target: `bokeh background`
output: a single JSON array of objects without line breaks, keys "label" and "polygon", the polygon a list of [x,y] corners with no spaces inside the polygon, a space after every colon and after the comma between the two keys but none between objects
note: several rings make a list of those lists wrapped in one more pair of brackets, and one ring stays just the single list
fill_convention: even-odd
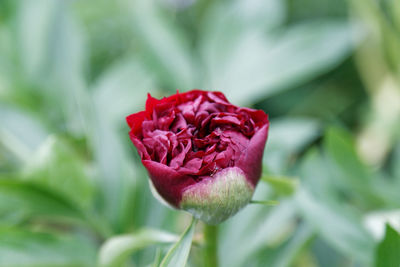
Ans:
[{"label": "bokeh background", "polygon": [[[152,266],[165,252],[169,245],[135,246],[134,233],[147,226],[179,235],[191,220],[186,213],[168,209],[154,199],[148,187],[147,175],[129,139],[125,116],[143,109],[148,92],[157,97],[198,88],[223,91],[234,104],[263,109],[269,114],[271,121],[270,134],[264,159],[264,176],[257,189],[254,200],[280,200],[277,206],[251,205],[220,226],[219,253],[221,266],[238,267],[264,266],[281,267],[379,266],[398,267],[400,263],[400,123],[400,0],[78,0],[0,0],[0,266],[96,266],[110,262],[115,266]],[[189,266],[203,266],[201,227],[199,223],[189,261]]]}]

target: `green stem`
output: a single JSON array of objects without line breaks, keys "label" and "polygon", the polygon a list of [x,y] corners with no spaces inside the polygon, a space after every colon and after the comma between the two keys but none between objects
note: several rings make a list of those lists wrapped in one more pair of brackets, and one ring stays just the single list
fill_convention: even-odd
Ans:
[{"label": "green stem", "polygon": [[212,225],[204,224],[204,229],[205,249],[204,247],[205,255],[205,260],[204,262],[206,267],[218,267],[218,226]]}]

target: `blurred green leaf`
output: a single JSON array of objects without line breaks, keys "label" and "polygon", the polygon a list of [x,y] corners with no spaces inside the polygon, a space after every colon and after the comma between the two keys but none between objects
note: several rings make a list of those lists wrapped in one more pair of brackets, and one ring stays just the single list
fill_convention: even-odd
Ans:
[{"label": "blurred green leaf", "polygon": [[[270,208],[260,205],[250,205],[226,222],[221,225],[221,241],[219,247],[219,255],[229,255],[229,257],[220,257],[221,266],[239,267],[243,266],[247,266],[248,261],[253,258],[255,253],[269,247],[274,246],[282,242],[291,235],[296,223],[296,212],[294,203],[290,200],[284,200],[279,205]],[[266,195],[263,187],[260,184],[257,188],[254,198],[260,199]],[[246,244],[246,246],[242,246],[239,244]]]},{"label": "blurred green leaf", "polygon": [[[101,118],[104,107],[95,107],[100,109],[96,111],[92,119],[93,125],[89,136],[95,160],[94,165],[97,171],[97,175],[102,201],[100,210],[113,226],[114,230],[119,232],[123,229],[126,230],[131,229],[132,220],[137,219],[142,219],[141,216],[132,216],[133,205],[137,205],[136,200],[143,196],[143,190],[137,189],[143,184],[148,185],[144,182],[137,182],[136,178],[143,174],[136,170],[136,164],[128,153],[124,143],[129,141],[128,128],[124,131],[124,135],[120,135],[115,123],[109,121],[110,117]],[[120,123],[124,122],[125,116],[120,119]]]},{"label": "blurred green leaf", "polygon": [[83,267],[85,266],[90,267],[94,266],[95,262],[96,248],[94,244],[85,239],[72,236],[61,236],[52,234],[35,232],[19,229],[0,229],[0,265],[4,267]]},{"label": "blurred green leaf", "polygon": [[271,186],[278,195],[287,196],[293,195],[297,189],[299,184],[299,180],[297,178],[281,177],[279,177],[266,175],[261,177],[261,180],[265,182]]},{"label": "blurred green leaf", "polygon": [[154,260],[151,266],[152,267],[159,267],[160,264],[162,260],[161,250],[159,249],[156,250],[156,256],[155,254]]},{"label": "blurred green leaf", "polygon": [[17,24],[18,52],[19,58],[22,63],[22,67],[29,78],[32,79],[39,76],[45,69],[48,58],[48,45],[52,22],[55,10],[59,1],[47,0],[39,0],[34,2],[27,0],[19,1],[19,6]]},{"label": "blurred green leaf", "polygon": [[97,112],[101,112],[104,107],[109,107],[108,112],[102,113],[101,118],[106,119],[112,123],[112,125],[118,123],[117,125],[125,124],[124,118],[128,115],[139,111],[144,108],[148,93],[158,96],[158,92],[154,83],[154,79],[153,75],[146,71],[142,64],[140,64],[136,58],[129,57],[118,62],[113,65],[103,73],[96,82],[93,89],[93,99]]},{"label": "blurred green leaf", "polygon": [[400,143],[399,143],[395,146],[394,151],[392,166],[391,170],[395,180],[399,185],[400,183]]},{"label": "blurred green leaf", "polygon": [[5,20],[11,15],[12,15],[15,10],[16,3],[15,1],[5,0],[1,2],[0,3],[0,23],[2,23],[4,19]]},{"label": "blurred green leaf", "polygon": [[396,25],[398,32],[400,32],[400,2],[395,0],[392,0],[390,1],[392,6],[391,10],[392,12],[392,16]]},{"label": "blurred green leaf", "polygon": [[[400,56],[400,39],[399,32],[396,28],[397,18],[396,4],[391,5],[388,1],[379,1],[367,0],[365,1],[353,0],[354,6],[359,14],[367,20],[369,25],[378,28],[378,36],[373,36],[379,38],[379,46],[376,47],[382,54],[384,62],[387,66],[389,68],[395,73],[400,71],[400,66],[399,62]],[[383,7],[388,4],[387,11],[386,13]],[[391,19],[392,11],[394,14],[394,19]]]},{"label": "blurred green leaf", "polygon": [[[227,43],[236,41],[236,39],[241,37],[242,32],[250,29],[265,30],[274,29],[283,23],[286,18],[285,9],[285,3],[278,0],[232,0],[228,5],[223,2],[211,2],[208,7],[207,13],[201,22],[200,36],[204,42],[205,48],[209,46],[218,46],[223,53],[218,56],[225,56],[230,54],[232,46],[226,46]],[[221,37],[216,35],[220,33],[224,33]],[[221,50],[225,46],[228,50]],[[219,44],[215,43],[217,40],[221,42]],[[218,39],[222,37],[225,39]]]},{"label": "blurred green leaf", "polygon": [[375,193],[373,183],[373,177],[370,171],[360,160],[356,152],[354,143],[352,138],[349,134],[342,130],[334,128],[332,128],[327,131],[324,141],[324,146],[328,154],[335,164],[330,169],[334,174],[335,180],[341,183],[344,190],[352,191],[352,195],[356,195],[362,200],[364,204],[381,205],[384,200],[379,195]]},{"label": "blurred green leaf", "polygon": [[[31,159],[34,152],[38,149],[45,139],[47,135],[47,131],[40,121],[29,113],[14,108],[10,108],[6,106],[0,106],[0,141],[9,151],[15,155],[24,163]],[[29,135],[25,134],[29,131]]]},{"label": "blurred green leaf", "polygon": [[169,250],[161,262],[160,267],[185,267],[188,259],[194,233],[196,224],[196,219],[192,218],[192,221],[188,227],[178,240]]},{"label": "blurred green leaf", "polygon": [[[42,114],[46,118],[53,121],[53,126],[66,127],[71,134],[81,136],[87,131],[88,115],[90,108],[83,78],[84,73],[85,47],[83,34],[75,18],[70,13],[70,2],[57,0],[38,0],[33,6],[30,0],[24,0],[20,2],[16,25],[17,39],[16,53],[19,57],[20,64],[15,65],[21,69],[16,69],[15,77],[19,80],[14,82],[20,85],[19,93],[23,90],[38,97],[41,101],[40,111],[51,109],[53,114]],[[37,102],[27,99],[32,109],[37,109]],[[23,97],[16,91],[13,98],[19,98]],[[62,126],[57,124],[64,120]]]},{"label": "blurred green leaf", "polygon": [[144,51],[145,56],[144,59],[148,64],[150,70],[155,70],[160,79],[166,84],[170,90],[174,90],[178,89],[185,90],[196,88],[195,78],[195,65],[193,64],[189,41],[185,35],[180,30],[178,24],[174,23],[173,19],[169,18],[162,8],[159,2],[154,0],[138,0],[132,2],[133,25],[135,30],[140,37],[141,47]]},{"label": "blurred green leaf", "polygon": [[[45,28],[50,30],[49,35],[44,39],[48,42],[46,45],[47,67],[50,73],[53,78],[59,79],[58,83],[69,97],[71,97],[68,102],[71,104],[79,100],[71,98],[78,88],[73,88],[72,86],[78,86],[80,81],[76,81],[83,77],[86,58],[86,42],[84,33],[79,22],[73,12],[71,12],[71,3],[63,1],[55,0],[56,5],[52,15],[52,20],[50,25],[46,25]],[[68,86],[64,86],[61,82],[65,82]]]},{"label": "blurred green leaf", "polygon": [[72,2],[56,0],[57,6],[53,16],[53,20],[51,26],[51,35],[48,36],[48,42],[47,57],[48,55],[47,69],[45,75],[50,75],[49,83],[46,84],[47,92],[54,107],[60,109],[65,120],[65,125],[71,135],[79,136],[88,135],[89,133],[90,112],[92,112],[92,105],[90,97],[86,89],[86,83],[84,79],[86,58],[85,57],[86,51],[85,36],[78,22],[70,10]]},{"label": "blurred green leaf", "polygon": [[309,118],[295,117],[290,118],[284,117],[286,118],[282,118],[271,120],[271,128],[269,132],[269,139],[267,144],[268,148],[274,148],[278,147],[282,150],[286,151],[290,153],[297,153],[301,151],[307,145],[311,142],[321,134],[321,128],[320,124],[317,120]]},{"label": "blurred green leaf", "polygon": [[50,136],[47,139],[31,159],[27,167],[24,172],[24,177],[28,180],[44,186],[58,193],[71,200],[75,205],[87,208],[92,204],[92,199],[94,191],[93,182],[90,181],[85,168],[84,159],[70,146],[61,139],[55,136]]},{"label": "blurred green leaf", "polygon": [[[278,92],[292,88],[321,74],[341,63],[350,53],[353,48],[353,43],[350,26],[343,21],[314,21],[298,24],[286,30],[281,34],[273,34],[267,35],[263,32],[250,27],[243,32],[237,32],[229,27],[235,27],[235,22],[225,27],[211,27],[209,31],[215,31],[223,29],[223,31],[213,32],[205,38],[204,54],[211,79],[205,88],[214,88],[225,92],[233,103],[242,104],[249,104],[259,99],[263,99]],[[234,34],[235,40],[231,38],[226,34]]]},{"label": "blurred green leaf", "polygon": [[237,30],[243,30],[243,28],[258,27],[261,29],[268,29],[276,27],[282,24],[286,18],[285,9],[286,6],[284,2],[277,0],[233,0],[230,5],[219,5],[218,7],[217,14],[211,14],[214,16],[214,20],[224,20],[224,25],[229,27],[229,23],[233,23],[237,25],[239,29]]},{"label": "blurred green leaf", "polygon": [[306,220],[315,228],[317,232],[333,246],[343,253],[356,258],[364,264],[368,264],[372,262],[371,254],[373,256],[374,242],[372,237],[368,234],[354,214],[349,214],[345,211],[326,203],[321,199],[317,199],[310,194],[306,189],[302,188],[295,196],[295,202],[299,210]]},{"label": "blurred green leaf", "polygon": [[386,226],[386,233],[385,237],[377,247],[375,255],[376,259],[375,260],[375,267],[395,267],[400,266],[400,259],[399,255],[400,251],[400,234],[388,224]]},{"label": "blurred green leaf", "polygon": [[136,251],[152,245],[170,243],[174,242],[178,240],[178,236],[173,234],[157,230],[149,229],[141,229],[137,233],[124,235],[113,237],[107,240],[102,246],[99,253],[99,257],[98,261],[100,266],[107,267],[114,267],[120,266],[126,261],[128,257]]},{"label": "blurred green leaf", "polygon": [[332,178],[332,174],[328,171],[330,170],[329,165],[327,161],[323,156],[321,152],[315,147],[313,147],[305,154],[301,160],[300,166],[298,170],[299,174],[301,178],[301,186],[307,188],[314,197],[318,199],[322,199],[329,203],[336,202],[342,203],[344,200],[338,196],[339,192],[338,186],[336,185],[336,181]]},{"label": "blurred green leaf", "polygon": [[300,224],[296,230],[290,238],[277,247],[269,247],[265,249],[259,251],[259,257],[252,257],[250,260],[258,262],[258,266],[286,267],[291,266],[301,250],[305,248],[310,242],[314,235],[313,228],[306,224]]},{"label": "blurred green leaf", "polygon": [[[131,229],[133,220],[140,221],[144,220],[143,216],[131,216],[131,211],[135,210],[139,214],[140,205],[145,203],[142,187],[147,186],[145,180],[137,182],[135,178],[145,174],[140,172],[125,148],[125,143],[129,141],[128,133],[129,129],[125,121],[125,117],[144,108],[147,93],[157,94],[154,83],[154,75],[148,72],[136,57],[129,56],[116,62],[107,69],[92,86],[91,93],[94,109],[92,120],[97,122],[91,127],[90,139],[93,143],[96,161],[98,168],[101,187],[105,201],[104,206],[107,216],[116,228]],[[143,212],[147,215],[147,202]],[[126,129],[121,134],[120,127]],[[104,112],[104,107],[107,107],[107,112]]]},{"label": "blurred green leaf", "polygon": [[300,152],[320,135],[320,126],[317,120],[304,118],[283,118],[279,119],[271,120],[269,134],[263,159],[263,163],[267,166],[269,171],[275,174],[279,174],[284,173],[292,156]]},{"label": "blurred green leaf", "polygon": [[12,67],[14,62],[13,59],[14,53],[13,40],[13,36],[11,30],[3,24],[1,22],[1,13],[0,15],[0,98],[11,90],[13,68]]},{"label": "blurred green leaf", "polygon": [[327,151],[337,165],[346,173],[350,174],[353,179],[358,179],[367,183],[371,179],[371,175],[364,164],[360,160],[357,154],[353,140],[350,134],[344,131],[337,128],[330,128],[327,132],[325,138],[325,146]]},{"label": "blurred green leaf", "polygon": [[80,210],[75,205],[58,195],[44,188],[34,184],[13,179],[0,179],[0,210],[2,213],[23,212],[28,216],[40,216],[70,219],[82,219],[84,216]]}]

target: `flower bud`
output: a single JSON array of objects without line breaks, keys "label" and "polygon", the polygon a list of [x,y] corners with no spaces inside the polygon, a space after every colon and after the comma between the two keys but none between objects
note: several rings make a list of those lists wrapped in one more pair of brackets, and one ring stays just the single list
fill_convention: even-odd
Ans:
[{"label": "flower bud", "polygon": [[262,157],[268,132],[268,118],[264,111],[238,107],[231,104],[222,93],[194,90],[183,94],[178,93],[169,97],[158,100],[149,95],[146,104],[146,110],[127,116],[127,122],[131,129],[130,136],[148,172],[155,190],[163,200],[173,207],[191,212],[193,216],[210,224],[218,224],[235,214],[250,201],[261,174]]}]

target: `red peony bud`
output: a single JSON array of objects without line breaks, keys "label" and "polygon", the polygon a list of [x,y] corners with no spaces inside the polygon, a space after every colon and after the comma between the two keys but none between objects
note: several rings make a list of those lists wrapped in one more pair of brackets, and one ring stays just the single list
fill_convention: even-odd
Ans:
[{"label": "red peony bud", "polygon": [[196,90],[184,93],[178,93],[169,97],[158,100],[149,95],[146,104],[146,110],[127,116],[127,123],[131,127],[130,136],[140,155],[143,163],[148,172],[156,192],[169,204],[176,208],[187,210],[196,217],[210,224],[218,224],[236,213],[250,201],[261,174],[262,157],[267,137],[269,124],[268,117],[264,111],[238,107],[231,104],[222,93]]}]

